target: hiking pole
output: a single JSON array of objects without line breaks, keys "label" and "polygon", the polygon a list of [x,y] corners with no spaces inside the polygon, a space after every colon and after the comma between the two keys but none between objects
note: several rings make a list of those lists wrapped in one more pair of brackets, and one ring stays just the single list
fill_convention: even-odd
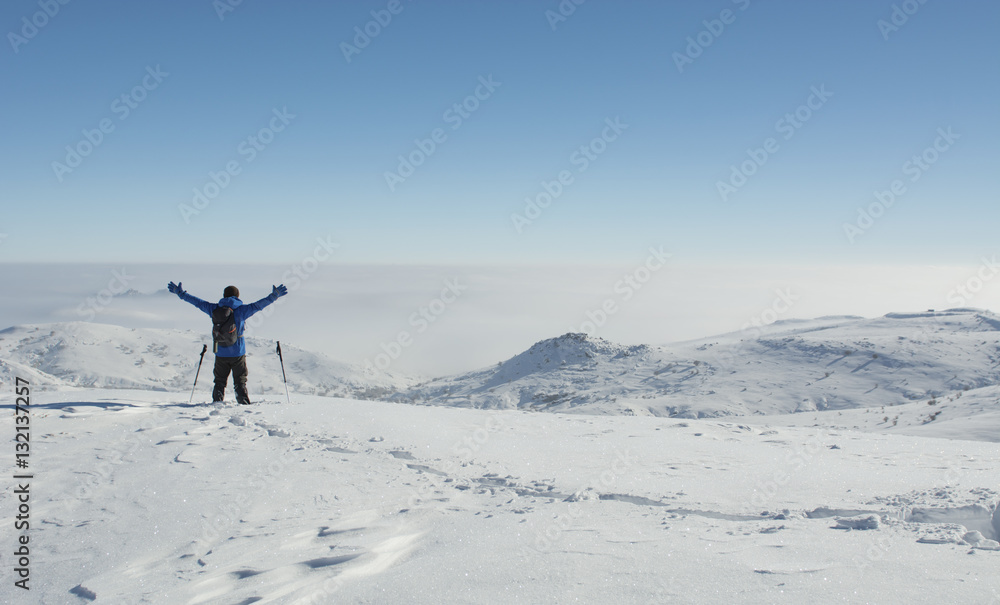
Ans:
[{"label": "hiking pole", "polygon": [[282,370],[283,380],[285,386],[286,394],[286,400],[290,406],[290,398],[288,393],[287,380],[283,363],[283,359],[281,350],[280,345],[280,341],[277,341],[277,353]]},{"label": "hiking pole", "polygon": [[207,345],[203,345],[203,349],[201,353],[195,379],[190,398],[189,399],[189,404],[193,401],[193,397],[199,374],[200,374],[200,368],[202,364],[205,355],[207,351]]}]

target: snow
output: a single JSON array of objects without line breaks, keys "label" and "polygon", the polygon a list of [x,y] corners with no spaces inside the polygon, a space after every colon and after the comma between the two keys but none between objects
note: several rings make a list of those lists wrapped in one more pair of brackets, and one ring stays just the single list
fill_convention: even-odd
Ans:
[{"label": "snow", "polygon": [[[988,602],[1000,587],[995,558],[998,444],[808,427],[753,427],[725,421],[553,414],[421,406],[296,395],[291,406],[273,399],[248,407],[225,404],[188,404],[184,394],[124,389],[38,392],[34,406],[35,442],[33,593],[40,603],[86,602],[175,603],[479,602],[794,603],[808,599],[824,602]],[[12,511],[12,493],[4,491],[0,508]],[[13,421],[5,415],[2,430],[12,431]]]},{"label": "snow", "polygon": [[526,351],[491,368],[425,382],[400,395],[397,400],[492,409],[511,408],[601,414],[629,414],[695,418],[734,415],[769,414],[894,406],[1000,383],[1000,319],[991,312],[973,309],[956,309],[935,313],[891,314],[882,318],[828,317],[815,320],[780,321],[759,330],[660,346],[643,345],[625,346],[581,334],[570,334],[539,342]]},{"label": "snow", "polygon": [[[0,386],[9,385],[16,374],[38,385],[53,386],[126,388],[140,387],[156,390],[190,390],[203,345],[209,345],[198,382],[210,391],[214,359],[211,349],[211,337],[201,332],[145,328],[141,329],[85,322],[67,322],[52,324],[17,326],[0,331]],[[332,360],[324,355],[305,351],[286,343],[282,348],[290,388],[302,393],[364,397],[392,392],[410,384],[414,380],[395,373],[378,372]],[[274,340],[247,337],[246,341],[249,372],[248,386],[252,394],[285,392]]]},{"label": "snow", "polygon": [[[1000,456],[1000,387],[996,378],[997,317],[971,309],[865,318],[838,317],[780,322],[752,336],[740,334],[669,345],[625,345],[578,334],[544,340],[496,367],[428,381],[402,375],[369,372],[283,343],[292,401],[286,404],[273,341],[250,341],[251,406],[209,403],[211,354],[192,404],[187,401],[203,334],[76,323],[21,326],[0,332],[0,407],[13,408],[13,376],[32,380],[32,589],[29,601],[9,580],[0,585],[1,602],[225,604],[276,603],[658,603],[945,602],[1000,603],[1000,492],[996,463]],[[16,501],[10,489],[0,492],[2,523],[12,528]],[[0,432],[14,434],[13,414],[2,415]],[[395,401],[358,398],[394,392]],[[804,392],[817,406],[801,406]]]},{"label": "snow", "polygon": [[789,426],[822,426],[834,428],[884,432],[952,439],[1000,442],[1000,387],[995,385],[966,391],[961,390],[949,395],[912,403],[871,408],[748,418],[744,421],[753,424],[762,423]]}]

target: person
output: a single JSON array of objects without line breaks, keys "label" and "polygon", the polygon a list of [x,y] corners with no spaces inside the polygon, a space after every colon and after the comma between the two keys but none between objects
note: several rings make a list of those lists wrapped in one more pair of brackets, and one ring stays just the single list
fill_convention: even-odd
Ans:
[{"label": "person", "polygon": [[190,303],[210,316],[217,307],[231,307],[237,335],[236,343],[230,346],[219,346],[215,352],[213,403],[223,402],[230,371],[233,376],[234,388],[238,404],[251,405],[247,388],[247,367],[245,358],[246,350],[243,335],[246,320],[287,293],[285,285],[273,286],[271,294],[253,303],[245,304],[239,299],[239,289],[231,285],[224,288],[223,297],[217,304],[210,303],[187,293],[182,288],[182,284],[170,282],[167,289],[172,293],[177,294],[180,299]]}]

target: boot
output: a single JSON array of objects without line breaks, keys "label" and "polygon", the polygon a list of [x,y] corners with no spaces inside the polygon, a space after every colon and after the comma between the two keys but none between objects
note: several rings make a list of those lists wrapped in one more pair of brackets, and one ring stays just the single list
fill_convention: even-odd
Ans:
[{"label": "boot", "polygon": [[237,402],[241,405],[251,405],[251,401],[245,388],[243,389],[236,389],[236,394]]}]

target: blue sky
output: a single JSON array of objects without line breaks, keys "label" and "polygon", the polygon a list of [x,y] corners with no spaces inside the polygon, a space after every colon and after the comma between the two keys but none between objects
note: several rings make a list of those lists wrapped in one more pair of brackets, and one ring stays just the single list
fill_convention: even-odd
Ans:
[{"label": "blue sky", "polygon": [[[427,0],[344,2],[245,0],[221,18],[211,0],[70,2],[45,20],[38,1],[9,0],[0,7],[3,143],[0,149],[3,207],[0,261],[292,263],[311,253],[319,236],[339,242],[339,261],[366,263],[630,263],[649,246],[665,246],[678,259],[712,263],[974,264],[995,251],[1000,121],[996,107],[1000,66],[1000,4],[993,2],[792,1],[618,2],[587,0],[563,21],[552,23],[558,1],[443,2]],[[843,227],[899,179],[906,191],[851,243]],[[511,218],[566,170],[573,181],[519,234]],[[725,200],[717,185],[772,137],[778,148]],[[444,137],[419,167],[391,190],[385,177],[439,128]],[[52,168],[103,122],[114,129],[70,172]],[[229,166],[238,170],[212,200],[186,223],[180,209]],[[833,94],[815,107],[789,140],[777,124],[821,89]],[[273,125],[283,127],[250,159],[248,138]],[[680,71],[676,61],[699,37],[712,43]],[[344,49],[366,26],[377,34],[346,61]],[[599,141],[609,120],[628,126],[611,140]],[[448,109],[463,102],[474,109],[459,122]],[[899,27],[884,35],[877,23],[891,20],[895,6]],[[917,154],[934,160],[918,170],[905,164]],[[398,10],[384,27],[370,23],[389,8]],[[583,165],[578,149],[588,144],[594,158]],[[25,18],[46,24],[25,36]],[[121,97],[139,91],[126,115]]]}]

